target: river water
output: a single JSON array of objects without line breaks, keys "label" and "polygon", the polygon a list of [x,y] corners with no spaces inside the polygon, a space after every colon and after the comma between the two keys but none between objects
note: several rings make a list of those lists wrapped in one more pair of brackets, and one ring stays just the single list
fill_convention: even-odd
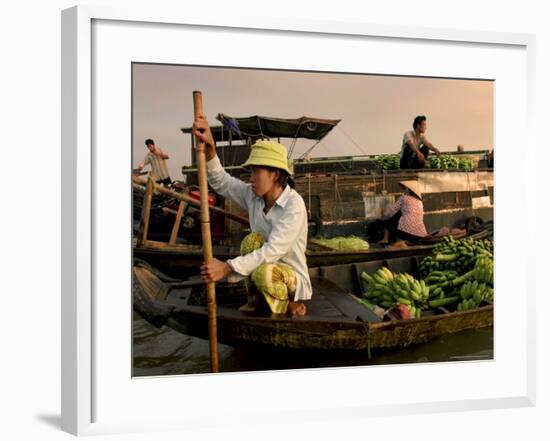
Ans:
[{"label": "river water", "polygon": [[[474,330],[468,330],[439,337],[427,343],[394,349],[372,349],[370,360],[367,352],[339,353],[303,351],[283,351],[253,347],[236,347],[219,344],[219,360],[221,372],[232,372],[311,368],[354,366],[475,360],[493,360],[493,327]],[[150,376],[210,373],[209,348],[208,341],[181,334],[167,327],[155,328],[134,312],[133,321],[133,376]]]}]

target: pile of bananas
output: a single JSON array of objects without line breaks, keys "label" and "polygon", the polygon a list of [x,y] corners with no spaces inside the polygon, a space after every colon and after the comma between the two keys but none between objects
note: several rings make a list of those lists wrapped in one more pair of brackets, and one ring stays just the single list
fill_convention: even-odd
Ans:
[{"label": "pile of bananas", "polygon": [[400,169],[400,154],[382,154],[377,156],[377,161],[379,167],[385,170]]},{"label": "pile of bananas", "polygon": [[461,311],[478,308],[482,302],[493,303],[493,259],[486,256],[482,256],[477,259],[473,269],[460,275],[458,272],[452,270],[438,271],[432,271],[424,280],[428,285],[430,291],[428,306],[432,308],[447,306],[458,303],[456,310]]},{"label": "pile of bananas", "polygon": [[[423,279],[417,280],[409,273],[392,273],[387,267],[381,267],[374,274],[362,273],[361,277],[366,288],[363,293],[363,298],[358,301],[373,310],[377,305],[385,309],[393,308],[406,311],[405,317],[401,313],[401,318],[419,318],[424,310],[446,306],[461,311],[477,308],[483,303],[493,303],[493,272],[492,241],[474,241],[470,239],[456,240],[450,237],[433,250],[435,254],[424,259],[421,266],[427,258],[438,264],[443,264],[442,268],[429,269]],[[448,266],[457,262],[456,268]],[[424,264],[425,270],[431,266]]]},{"label": "pile of bananas", "polygon": [[422,280],[417,280],[411,275],[407,273],[392,273],[387,267],[381,267],[372,275],[365,272],[361,273],[361,277],[368,287],[363,294],[367,301],[387,309],[395,305],[404,305],[408,308],[410,317],[420,318],[422,309],[426,307],[429,296],[429,286]]},{"label": "pile of bananas", "polygon": [[460,290],[460,295],[461,301],[457,307],[457,311],[463,311],[478,308],[482,302],[493,303],[493,288],[484,283],[479,283],[477,279],[473,281],[469,281],[464,284]]},{"label": "pile of bananas", "polygon": [[460,300],[458,294],[456,287],[453,285],[453,281],[459,276],[458,272],[451,270],[440,271],[436,270],[431,272],[424,280],[428,285],[430,292],[428,303],[429,308],[434,308],[451,305],[456,303]]},{"label": "pile of bananas", "polygon": [[434,169],[460,169],[471,170],[474,168],[473,161],[468,158],[460,158],[455,156],[449,155],[442,155],[438,156],[429,156],[428,161],[427,167]]},{"label": "pile of bananas", "polygon": [[455,239],[451,236],[445,236],[442,241],[435,246],[431,255],[421,260],[420,267],[421,274],[425,276],[434,271],[439,271],[452,270],[462,274],[472,269],[475,265],[477,259],[484,256],[492,258],[493,254],[493,243],[490,239],[476,240],[471,238]]},{"label": "pile of bananas", "polygon": [[427,277],[423,279],[429,286],[430,293],[429,298],[442,298],[446,296],[453,287],[452,283],[459,275],[456,271],[452,270],[448,270],[442,271],[437,270],[431,272]]},{"label": "pile of bananas", "polygon": [[475,280],[480,283],[489,284],[493,285],[494,266],[492,257],[481,256],[476,260],[474,268],[467,272],[461,275],[452,281],[452,286],[459,286],[463,284],[469,280]]}]

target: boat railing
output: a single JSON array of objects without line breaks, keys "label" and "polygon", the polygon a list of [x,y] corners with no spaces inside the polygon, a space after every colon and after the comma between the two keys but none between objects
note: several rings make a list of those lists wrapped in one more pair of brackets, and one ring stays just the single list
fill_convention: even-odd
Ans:
[{"label": "boat railing", "polygon": [[[159,245],[159,243],[148,240],[148,235],[153,194],[156,192],[173,198],[179,201],[178,209],[175,214],[175,218],[169,239],[166,245],[173,246],[177,246],[176,241],[181,223],[182,217],[186,207],[189,205],[200,208],[200,202],[194,199],[187,194],[174,191],[166,188],[161,185],[156,183],[150,175],[146,180],[135,175],[131,178],[135,184],[141,185],[146,187],[145,193],[143,201],[141,217],[137,236],[136,247],[142,247],[148,245]],[[224,214],[227,218],[247,226],[249,225],[248,219],[218,207],[209,205],[210,211]]]}]

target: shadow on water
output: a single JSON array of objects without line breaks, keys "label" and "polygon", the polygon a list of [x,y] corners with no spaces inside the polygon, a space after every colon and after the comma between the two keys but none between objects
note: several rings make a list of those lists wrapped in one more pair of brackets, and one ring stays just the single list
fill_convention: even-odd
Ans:
[{"label": "shadow on water", "polygon": [[[220,371],[225,372],[236,372],[328,367],[337,367],[455,361],[484,360],[493,360],[493,327],[483,329],[467,330],[458,333],[441,336],[427,343],[394,349],[372,349],[370,360],[366,352],[339,352],[292,350],[281,350],[252,346],[235,347],[219,344]],[[157,329],[134,313],[133,327],[134,339],[133,349],[134,357],[133,376],[192,374],[205,373],[210,372],[209,350],[208,341],[180,334],[168,327]]]}]

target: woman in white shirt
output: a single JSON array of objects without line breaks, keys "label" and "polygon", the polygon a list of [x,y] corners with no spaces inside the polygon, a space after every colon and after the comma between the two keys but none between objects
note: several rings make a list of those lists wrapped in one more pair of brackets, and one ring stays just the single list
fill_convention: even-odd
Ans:
[{"label": "woman in white shirt", "polygon": [[260,265],[281,263],[292,267],[296,276],[296,287],[294,293],[290,292],[287,300],[269,298],[268,303],[273,312],[280,313],[287,312],[292,315],[306,315],[306,305],[301,301],[311,299],[312,289],[305,256],[308,229],[306,208],[303,199],[293,188],[288,167],[287,151],[284,146],[276,142],[261,140],[253,145],[248,160],[242,165],[251,169],[250,183],[246,183],[228,174],[223,168],[216,154],[215,143],[206,118],[198,117],[194,122],[193,133],[204,143],[207,169],[209,183],[214,190],[223,196],[231,199],[248,212],[251,231],[260,233],[266,240],[263,246],[247,254],[224,262],[214,258],[212,262],[201,266],[201,275],[205,282],[221,280],[233,272],[249,277]]}]

